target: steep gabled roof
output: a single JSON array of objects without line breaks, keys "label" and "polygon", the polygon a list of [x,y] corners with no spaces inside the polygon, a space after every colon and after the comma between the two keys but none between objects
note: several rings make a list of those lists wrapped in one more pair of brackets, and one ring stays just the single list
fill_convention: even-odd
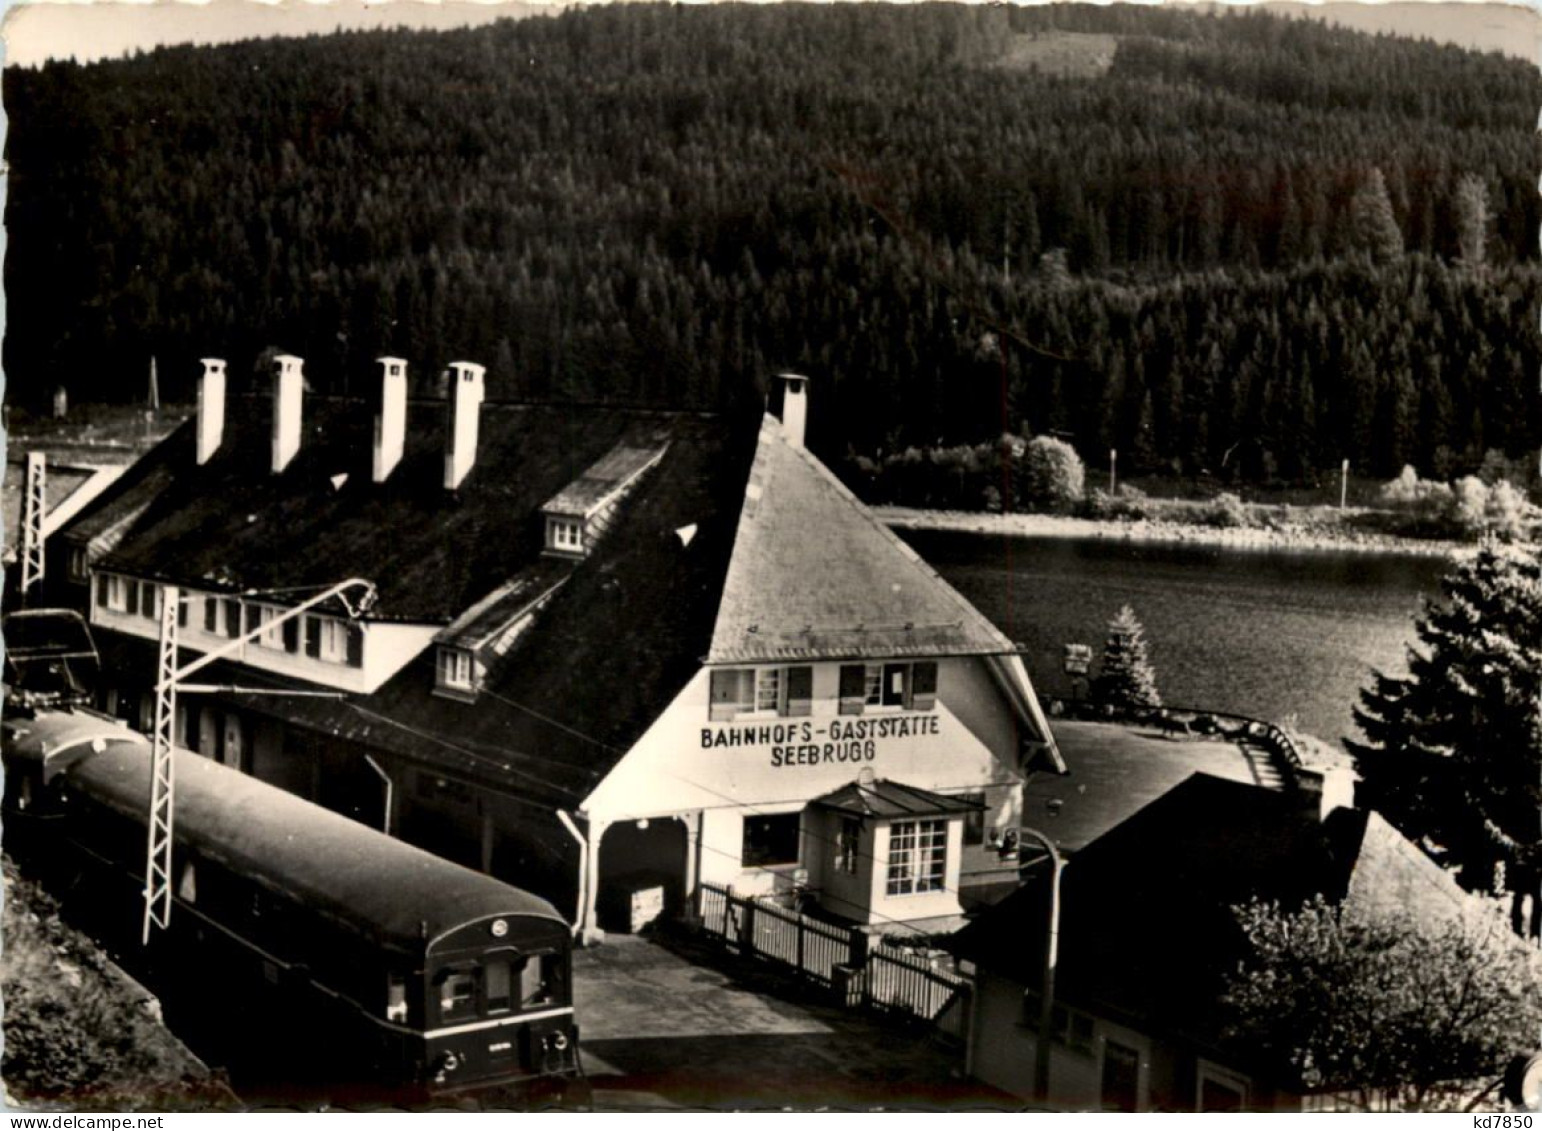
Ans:
[{"label": "steep gabled roof", "polygon": [[881,523],[810,453],[787,443],[775,418],[765,417],[739,519],[735,551],[708,657],[710,663],[768,662],[809,659],[997,654],[1013,651],[1011,643],[911,549]]},{"label": "steep gabled roof", "polygon": [[[1231,908],[1255,897],[1293,907],[1319,893],[1332,902],[1369,910],[1401,910],[1434,923],[1467,915],[1473,903],[1435,863],[1373,813],[1339,808],[1323,819],[1298,796],[1196,773],[1076,854],[1063,868],[1058,995],[1069,1003],[1124,1020],[1145,1030],[1183,1037],[1202,1047],[1218,1047],[1224,1022],[1217,1001],[1226,978],[1243,956],[1244,940]],[[1039,982],[1047,922],[1048,884],[1044,868],[1032,881],[983,914],[951,941],[950,949],[985,969],[1034,988]]]},{"label": "steep gabled roof", "polygon": [[[434,649],[429,649],[374,692],[341,700],[225,695],[249,711],[278,717],[339,740],[394,753],[437,771],[490,784],[540,805],[577,806],[696,674],[708,646],[732,548],[742,490],[753,452],[754,423],[694,414],[637,414],[646,429],[667,424],[672,441],[662,460],[636,487],[589,558],[558,565],[568,578],[506,654],[493,660],[474,703],[434,696]],[[106,664],[153,667],[154,643],[112,635],[101,643]],[[262,673],[213,664],[208,678],[256,688],[283,682]],[[527,548],[534,572],[541,571],[539,528]],[[552,491],[529,491],[531,516]],[[630,414],[604,409],[602,418],[633,419]],[[487,577],[484,591],[491,593],[502,578]],[[698,528],[688,540],[678,532],[692,524]]]},{"label": "steep gabled roof", "polygon": [[372,618],[447,624],[539,556],[543,535],[542,505],[612,450],[622,446],[655,448],[694,418],[686,415],[602,407],[566,407],[488,403],[482,407],[476,465],[454,493],[443,490],[445,401],[416,401],[409,404],[404,459],[382,485],[371,482],[372,416],[361,399],[307,397],[300,451],[283,474],[269,474],[270,398],[231,397],[221,447],[202,468],[194,463],[192,422],[187,423],[66,529],[66,536],[111,537],[115,548],[98,563],[105,569],[210,589],[288,589],[325,586],[355,575],[375,582],[380,594]]}]

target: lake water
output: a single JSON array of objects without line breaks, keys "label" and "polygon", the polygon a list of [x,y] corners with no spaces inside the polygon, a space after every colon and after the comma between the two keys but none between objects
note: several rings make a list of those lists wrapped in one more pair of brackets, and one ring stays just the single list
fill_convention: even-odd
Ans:
[{"label": "lake water", "polygon": [[902,535],[939,573],[1026,650],[1025,661],[1042,699],[1071,694],[1070,679],[1063,673],[1063,644],[1086,643],[1100,656],[1107,623],[1124,603],[1132,606],[1143,623],[1161,694],[1168,705],[1227,711],[1277,722],[1295,715],[1301,729],[1336,743],[1356,734],[1351,711],[1373,668],[1402,675],[1422,596],[1439,594],[1439,578],[1451,567],[1445,559],[1326,551],[1238,551],[1182,545],[1142,545],[1103,539],[1012,538],[988,535],[905,531]]}]

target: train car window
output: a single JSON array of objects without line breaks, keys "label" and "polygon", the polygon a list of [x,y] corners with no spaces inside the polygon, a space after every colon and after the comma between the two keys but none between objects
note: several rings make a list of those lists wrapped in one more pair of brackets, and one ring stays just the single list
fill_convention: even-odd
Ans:
[{"label": "train car window", "polygon": [[388,978],[385,1016],[388,1021],[405,1023],[408,1018],[408,1011],[405,979],[401,974],[389,973]]},{"label": "train car window", "polygon": [[442,1020],[449,1020],[474,1014],[476,1010],[476,987],[474,974],[470,972],[448,972],[442,978],[440,996],[440,1012]]},{"label": "train car window", "polygon": [[197,902],[197,884],[195,863],[191,861],[186,861],[183,866],[178,886],[178,897],[190,904]]},{"label": "train car window", "polygon": [[549,1004],[554,1001],[555,985],[556,980],[553,976],[555,967],[554,955],[532,956],[521,967],[520,982],[521,1003],[523,1008]]},{"label": "train car window", "polygon": [[489,1013],[508,1011],[511,1005],[511,986],[510,965],[507,960],[490,960],[484,967],[484,983],[487,1009]]}]

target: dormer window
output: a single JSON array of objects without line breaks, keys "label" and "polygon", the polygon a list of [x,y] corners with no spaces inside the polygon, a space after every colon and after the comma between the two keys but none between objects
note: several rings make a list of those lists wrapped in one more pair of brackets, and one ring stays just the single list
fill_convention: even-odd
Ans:
[{"label": "dormer window", "polygon": [[583,553],[583,523],[576,518],[549,516],[547,523],[547,548],[567,553]]},{"label": "dormer window", "polygon": [[471,698],[476,692],[475,662],[472,652],[466,649],[452,646],[440,646],[437,651],[435,691],[457,698]]}]

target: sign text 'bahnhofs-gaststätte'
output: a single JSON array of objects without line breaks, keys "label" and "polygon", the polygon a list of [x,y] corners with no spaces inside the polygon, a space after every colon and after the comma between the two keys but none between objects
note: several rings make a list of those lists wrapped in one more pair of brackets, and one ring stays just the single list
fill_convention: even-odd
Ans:
[{"label": "sign text 'bahnhofs-gastst\u00e4tte'", "polygon": [[837,719],[819,726],[812,720],[742,724],[700,728],[702,749],[745,747],[768,747],[771,766],[812,765],[874,761],[881,743],[892,739],[941,736],[941,720],[936,714],[913,714],[847,720]]}]

